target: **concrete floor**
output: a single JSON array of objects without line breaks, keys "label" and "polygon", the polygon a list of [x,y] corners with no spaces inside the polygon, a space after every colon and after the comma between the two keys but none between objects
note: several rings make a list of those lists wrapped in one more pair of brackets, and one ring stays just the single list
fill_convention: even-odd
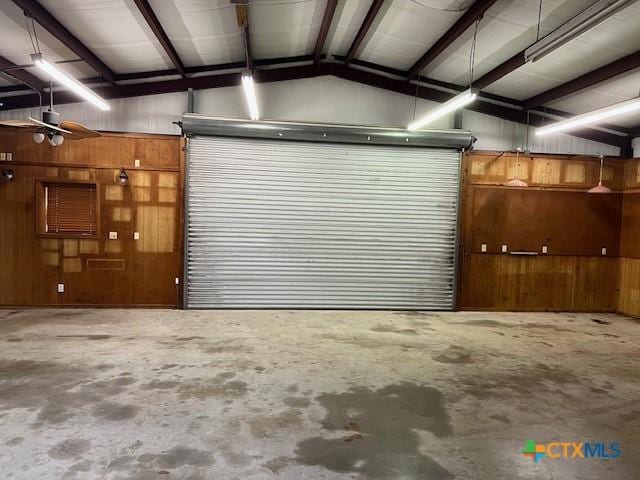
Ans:
[{"label": "concrete floor", "polygon": [[[615,315],[297,311],[79,310],[0,310],[0,478],[5,479],[495,479],[640,479],[640,324]],[[541,442],[560,441],[619,442],[622,453],[618,459],[543,459],[537,464],[520,453],[527,438]]]}]

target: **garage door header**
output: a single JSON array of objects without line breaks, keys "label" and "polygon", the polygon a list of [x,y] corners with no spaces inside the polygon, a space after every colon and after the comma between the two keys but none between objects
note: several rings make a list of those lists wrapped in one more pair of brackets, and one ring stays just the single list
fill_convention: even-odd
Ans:
[{"label": "garage door header", "polygon": [[406,146],[413,147],[423,147],[469,149],[475,140],[470,131],[458,130],[428,130],[411,132],[400,128],[392,128],[327,124],[320,124],[267,121],[256,121],[215,117],[193,114],[184,114],[181,125],[184,134],[193,134],[232,137],[239,137],[284,140],[309,141],[315,142]]}]

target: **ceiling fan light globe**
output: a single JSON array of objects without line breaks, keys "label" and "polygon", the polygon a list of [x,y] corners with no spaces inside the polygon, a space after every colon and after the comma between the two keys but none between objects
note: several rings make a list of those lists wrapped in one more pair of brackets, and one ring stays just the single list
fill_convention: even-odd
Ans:
[{"label": "ceiling fan light globe", "polygon": [[45,134],[41,132],[35,132],[32,137],[34,142],[37,144],[41,144],[45,139]]},{"label": "ceiling fan light globe", "polygon": [[57,146],[62,145],[62,144],[64,141],[64,136],[60,134],[54,134],[51,139],[52,145]]}]

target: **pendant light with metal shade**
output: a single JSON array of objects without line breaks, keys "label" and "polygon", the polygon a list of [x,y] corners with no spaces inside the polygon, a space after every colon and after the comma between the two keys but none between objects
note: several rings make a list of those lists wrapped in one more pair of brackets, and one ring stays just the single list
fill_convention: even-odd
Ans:
[{"label": "pendant light with metal shade", "polygon": [[525,188],[529,185],[524,181],[518,178],[519,164],[519,153],[521,152],[521,148],[519,146],[516,150],[516,166],[515,177],[506,183],[505,185],[511,187],[518,187]]},{"label": "pendant light with metal shade", "polygon": [[603,170],[603,164],[604,156],[600,154],[600,168],[599,181],[598,185],[588,190],[588,193],[592,194],[596,194],[611,193],[611,189],[610,189],[602,184]]}]

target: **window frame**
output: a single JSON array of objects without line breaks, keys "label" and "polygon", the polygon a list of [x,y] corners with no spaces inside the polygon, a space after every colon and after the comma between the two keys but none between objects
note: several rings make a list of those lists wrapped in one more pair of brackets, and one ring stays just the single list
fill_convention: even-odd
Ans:
[{"label": "window frame", "polygon": [[[35,222],[36,236],[42,238],[81,239],[99,239],[101,230],[101,206],[100,183],[95,180],[67,179],[53,178],[38,178],[35,182],[36,217]],[[94,234],[78,234],[51,232],[46,232],[46,186],[50,184],[60,184],[89,185],[95,187],[96,203],[95,207],[96,215],[96,230]]]}]

